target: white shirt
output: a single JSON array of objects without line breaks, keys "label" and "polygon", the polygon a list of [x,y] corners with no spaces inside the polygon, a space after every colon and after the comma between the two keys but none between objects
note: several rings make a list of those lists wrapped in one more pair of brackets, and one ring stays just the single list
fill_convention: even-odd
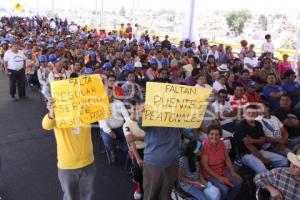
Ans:
[{"label": "white shirt", "polygon": [[24,67],[24,61],[26,58],[23,52],[19,50],[18,53],[15,53],[11,51],[13,50],[8,50],[4,55],[4,61],[7,62],[8,62],[8,69],[19,71],[20,70]]},{"label": "white shirt", "polygon": [[[125,136],[132,134],[139,137],[143,137],[145,136],[145,132],[139,127],[137,122],[130,119],[129,119],[127,120],[126,120],[123,126],[123,131]],[[145,142],[141,141],[135,141],[136,148],[139,149],[144,149],[145,147]]]},{"label": "white shirt", "polygon": [[[244,60],[244,69],[250,70],[249,71],[250,73],[253,72],[253,68],[257,67],[258,63],[258,62],[257,58],[253,57],[254,58],[245,57]],[[252,68],[249,67],[245,64],[248,64],[252,66]]]},{"label": "white shirt", "polygon": [[98,122],[100,127],[105,133],[109,133],[112,131],[111,129],[119,128],[123,126],[124,122],[124,121],[129,119],[129,115],[126,109],[124,104],[121,101],[114,99],[112,103],[110,103],[112,111],[112,117],[109,119],[102,120]]},{"label": "white shirt", "polygon": [[37,72],[38,79],[40,84],[43,86],[48,85],[49,83],[48,77],[50,72],[49,71],[47,68],[39,68]]},{"label": "white shirt", "polygon": [[[282,134],[280,130],[283,126],[282,122],[275,116],[273,115],[271,115],[269,119],[262,117],[264,116],[259,116],[255,119],[258,120],[262,125],[264,133],[266,136],[274,138],[279,139],[282,137]],[[269,148],[271,144],[267,143],[269,144],[264,144],[263,147],[265,149]],[[270,125],[275,131],[273,132],[267,127],[266,123]]]},{"label": "white shirt", "polygon": [[273,44],[271,43],[273,42],[264,42],[262,46],[262,53],[269,52],[273,53],[275,50],[275,48]]},{"label": "white shirt", "polygon": [[213,88],[215,92],[217,92],[222,89],[223,89],[227,90],[226,85],[222,85],[221,83],[216,80],[213,84]]},{"label": "white shirt", "polygon": [[[213,107],[216,114],[219,113],[220,113],[221,117],[224,112],[230,113],[228,112],[232,112],[232,108],[230,103],[227,101],[225,101],[224,105],[217,101],[216,100],[213,104],[212,102],[212,107]],[[223,125],[229,123],[233,121],[232,119],[222,119],[224,120],[220,120],[221,125]]]},{"label": "white shirt", "polygon": [[206,61],[208,61],[208,58],[211,54],[212,55],[216,58],[214,59],[217,60],[219,59],[219,55],[218,51],[212,52],[214,51],[210,50],[209,51],[207,55]]},{"label": "white shirt", "polygon": [[55,29],[56,28],[56,24],[55,21],[51,21],[50,23],[50,27],[51,29]]},{"label": "white shirt", "polygon": [[212,87],[208,84],[204,84],[204,86],[202,86],[197,83],[194,87],[203,88],[207,88],[211,89]]},{"label": "white shirt", "polygon": [[78,27],[75,25],[73,24],[69,26],[69,32],[74,33],[76,33],[78,31]]}]

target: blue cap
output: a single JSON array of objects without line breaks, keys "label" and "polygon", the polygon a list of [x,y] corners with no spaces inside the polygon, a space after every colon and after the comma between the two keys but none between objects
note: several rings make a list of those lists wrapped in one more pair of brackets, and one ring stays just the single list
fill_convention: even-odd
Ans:
[{"label": "blue cap", "polygon": [[162,63],[161,61],[162,65],[169,65],[169,60],[167,58],[163,58]]},{"label": "blue cap", "polygon": [[30,50],[27,50],[23,53],[27,56],[30,55],[32,55],[32,50],[28,49]]},{"label": "blue cap", "polygon": [[38,61],[41,63],[43,63],[47,61],[47,57],[45,55],[41,55],[38,57]]},{"label": "blue cap", "polygon": [[29,40],[26,40],[24,43],[24,45],[31,45],[33,43]]},{"label": "blue cap", "polygon": [[55,54],[50,54],[48,58],[49,62],[55,63],[57,60],[57,58]]},{"label": "blue cap", "polygon": [[6,40],[2,40],[0,45],[8,44],[8,41]]},{"label": "blue cap", "polygon": [[171,50],[176,50],[177,49],[176,45],[171,45]]},{"label": "blue cap", "polygon": [[159,42],[158,41],[155,45],[155,47],[161,47],[161,43]]},{"label": "blue cap", "polygon": [[158,62],[156,58],[152,58],[150,61],[150,65],[158,65]]},{"label": "blue cap", "polygon": [[256,82],[252,80],[250,80],[247,85],[249,89],[250,88],[256,88]]},{"label": "blue cap", "polygon": [[147,44],[144,45],[144,50],[149,51],[150,50],[150,46]]},{"label": "blue cap", "polygon": [[64,42],[60,42],[57,44],[57,48],[64,48]]},{"label": "blue cap", "polygon": [[133,72],[135,70],[134,65],[130,64],[126,64],[124,67],[124,71],[125,70],[129,72]]},{"label": "blue cap", "polygon": [[85,74],[92,74],[93,73],[93,69],[89,67],[86,67],[83,72]]},{"label": "blue cap", "polygon": [[52,48],[54,48],[54,45],[49,43],[47,46],[47,49]]},{"label": "blue cap", "polygon": [[110,69],[112,66],[110,62],[105,62],[107,63],[104,63],[102,67],[105,69]]},{"label": "blue cap", "polygon": [[94,51],[90,50],[91,51],[88,51],[89,56],[95,58],[96,55],[95,55]]},{"label": "blue cap", "polygon": [[139,43],[139,45],[145,45],[145,41],[144,40],[140,40]]}]

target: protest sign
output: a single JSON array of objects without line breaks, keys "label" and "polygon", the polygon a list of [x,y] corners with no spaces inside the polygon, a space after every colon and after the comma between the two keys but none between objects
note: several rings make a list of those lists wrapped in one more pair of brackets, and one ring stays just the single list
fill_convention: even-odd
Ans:
[{"label": "protest sign", "polygon": [[208,104],[208,98],[212,91],[212,89],[194,87],[174,84],[147,82],[146,89],[146,100],[143,115],[143,126],[156,126],[167,127],[190,128],[199,128],[201,124],[203,118]]},{"label": "protest sign", "polygon": [[58,81],[55,81],[50,84],[52,97],[54,98],[55,102],[55,108],[54,108],[56,123],[57,127],[62,128],[74,127],[78,127],[82,126],[104,119],[111,117],[111,111],[108,97],[106,93],[102,82],[99,75],[93,75],[89,76],[81,76],[81,77]]}]

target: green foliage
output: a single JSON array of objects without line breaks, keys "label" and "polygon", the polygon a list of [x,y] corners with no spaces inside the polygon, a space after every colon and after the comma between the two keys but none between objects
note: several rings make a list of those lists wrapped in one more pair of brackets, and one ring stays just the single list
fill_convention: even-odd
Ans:
[{"label": "green foliage", "polygon": [[260,15],[258,19],[258,22],[261,27],[264,31],[267,31],[268,24],[268,20],[266,16],[264,15]]},{"label": "green foliage", "polygon": [[126,11],[124,6],[123,5],[120,9],[119,14],[121,16],[125,16],[126,15]]},{"label": "green foliage", "polygon": [[237,11],[231,11],[225,14],[225,16],[228,26],[234,31],[236,35],[238,35],[242,33],[246,22],[251,18],[251,15],[249,11],[247,10],[241,10]]}]

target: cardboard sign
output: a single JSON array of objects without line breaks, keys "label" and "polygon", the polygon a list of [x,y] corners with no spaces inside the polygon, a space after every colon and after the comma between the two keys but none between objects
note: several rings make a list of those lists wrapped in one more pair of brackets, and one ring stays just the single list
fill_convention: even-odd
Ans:
[{"label": "cardboard sign", "polygon": [[146,89],[146,99],[143,116],[143,126],[156,126],[167,127],[190,128],[199,128],[200,126],[207,108],[208,102],[208,98],[212,91],[212,89],[200,88],[188,86],[173,84],[159,83],[151,82],[147,82]]},{"label": "cardboard sign", "polygon": [[92,75],[90,76],[83,76],[76,78],[58,81],[51,82],[51,92],[52,96],[55,100],[55,106],[54,110],[55,114],[56,124],[58,128],[78,127],[86,125],[103,119],[110,118],[111,114],[111,110],[108,97],[106,93],[101,79],[99,75]]}]

